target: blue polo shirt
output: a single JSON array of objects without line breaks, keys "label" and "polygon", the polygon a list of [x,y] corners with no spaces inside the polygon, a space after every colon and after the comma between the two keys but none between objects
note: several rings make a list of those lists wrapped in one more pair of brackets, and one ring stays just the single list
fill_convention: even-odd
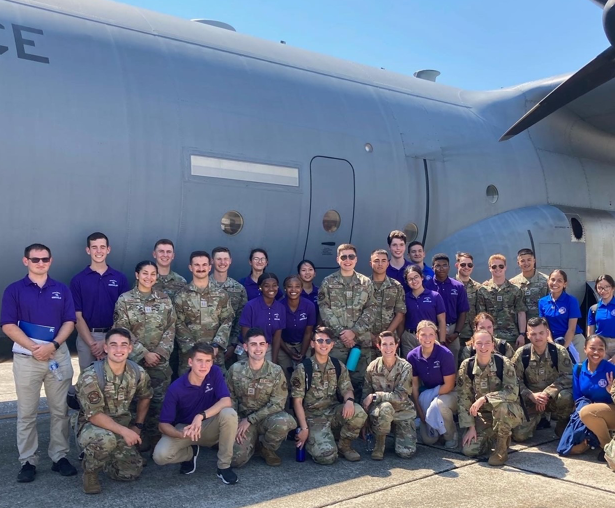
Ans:
[{"label": "blue polo shirt", "polygon": [[[429,281],[435,277],[435,273],[432,268],[425,264],[424,263],[424,268],[422,269],[424,277],[425,282]],[[409,263],[412,265],[417,265],[414,263]]]},{"label": "blue polo shirt", "polygon": [[590,309],[588,312],[587,324],[595,326],[595,333],[608,338],[615,338],[615,297],[608,304],[604,304],[601,299],[597,305],[596,311],[595,315]]},{"label": "blue polo shirt", "polygon": [[113,324],[113,316],[115,305],[120,295],[131,290],[127,278],[120,272],[108,266],[106,271],[101,275],[87,266],[84,270],[74,276],[70,283],[70,287],[74,302],[76,312],[81,312],[89,328],[110,328]]},{"label": "blue polo shirt", "polygon": [[448,348],[436,342],[433,350],[430,356],[426,358],[423,356],[422,349],[419,345],[407,354],[407,360],[412,366],[413,376],[420,379],[426,389],[430,389],[440,385],[444,384],[444,376],[454,375],[457,371],[456,366],[456,362],[454,356]]},{"label": "blue polo shirt", "polygon": [[409,292],[409,287],[404,277],[404,274],[407,267],[413,264],[409,261],[404,258],[404,263],[402,267],[398,269],[394,267],[389,264],[386,271],[386,275],[391,278],[399,282],[403,287],[405,292]]},{"label": "blue polo shirt", "polygon": [[579,365],[573,366],[573,396],[575,401],[584,396],[588,398],[594,403],[614,404],[609,391],[610,386],[607,381],[606,374],[611,373],[615,374],[615,365],[603,359],[594,373],[588,372],[588,360],[585,360],[580,366],[580,372],[577,371]]},{"label": "blue polo shirt", "polygon": [[267,342],[271,345],[273,336],[277,330],[283,330],[286,326],[286,309],[284,305],[275,299],[270,307],[265,303],[264,298],[261,296],[253,300],[248,301],[244,307],[239,322],[240,327],[249,327],[247,328],[258,327],[264,330]]},{"label": "blue polo shirt", "polygon": [[190,371],[184,374],[177,379],[168,387],[160,413],[159,422],[173,425],[182,424],[190,424],[196,415],[208,409],[221,399],[230,395],[221,370],[218,366],[214,365],[200,386],[192,385],[188,378]]},{"label": "blue polo shirt", "polygon": [[318,295],[319,287],[313,284],[313,288],[311,293],[308,294],[304,289],[302,289],[301,296],[302,297],[309,300],[310,301],[314,304],[316,313],[316,315],[317,319],[319,314]]},{"label": "blue polo shirt", "polygon": [[[241,279],[239,281],[245,288],[246,290],[248,301],[258,298],[262,294],[259,288],[258,283],[253,281],[249,273],[248,276]],[[280,300],[284,296],[282,292],[279,287],[276,297],[276,300]]]},{"label": "blue polo shirt", "polygon": [[[539,299],[538,304],[539,316],[547,319],[553,338],[556,339],[560,337],[564,337],[568,329],[568,323],[569,319],[578,318],[582,317],[578,301],[574,296],[570,295],[564,291],[557,300],[554,300],[550,294]],[[582,333],[581,327],[577,324],[575,334]]]},{"label": "blue polo shirt", "polygon": [[418,297],[414,297],[411,290],[405,294],[405,300],[407,311],[405,318],[405,329],[415,331],[418,324],[421,320],[429,320],[438,325],[437,315],[447,312],[442,298],[437,292],[427,289],[425,289]]},{"label": "blue polo shirt", "polygon": [[316,312],[314,304],[310,301],[304,298],[300,298],[297,310],[293,312],[289,307],[287,298],[286,297],[279,301],[285,307],[286,313],[286,326],[282,331],[282,338],[285,342],[293,344],[302,343],[306,327],[309,326],[315,327],[316,323]]},{"label": "blue polo shirt", "polygon": [[4,291],[0,319],[0,326],[7,324],[13,324],[17,325],[20,320],[36,324],[55,328],[54,338],[64,322],[76,322],[75,310],[72,296],[69,288],[65,285],[48,277],[42,289],[27,276],[22,279],[9,285]]},{"label": "blue polo shirt", "polygon": [[424,286],[439,293],[443,299],[446,310],[446,321],[447,325],[456,323],[460,313],[469,312],[469,304],[466,290],[464,284],[456,280],[449,277],[443,282],[438,281],[435,277],[429,281],[425,281]]}]

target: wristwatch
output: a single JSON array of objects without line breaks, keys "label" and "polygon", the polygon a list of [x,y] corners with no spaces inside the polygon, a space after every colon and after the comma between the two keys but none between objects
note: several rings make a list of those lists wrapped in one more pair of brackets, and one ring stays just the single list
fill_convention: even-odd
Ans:
[{"label": "wristwatch", "polygon": [[349,401],[353,402],[354,404],[355,400],[353,397],[350,397],[343,402],[345,403]]},{"label": "wristwatch", "polygon": [[57,350],[60,348],[60,344],[56,341],[54,340],[51,342],[54,346],[56,351]]},{"label": "wristwatch", "polygon": [[204,421],[207,419],[206,410],[200,413],[203,418],[203,422]]},{"label": "wristwatch", "polygon": [[143,430],[144,426],[144,424],[142,423],[135,422],[134,424],[134,428],[135,427],[140,430]]}]

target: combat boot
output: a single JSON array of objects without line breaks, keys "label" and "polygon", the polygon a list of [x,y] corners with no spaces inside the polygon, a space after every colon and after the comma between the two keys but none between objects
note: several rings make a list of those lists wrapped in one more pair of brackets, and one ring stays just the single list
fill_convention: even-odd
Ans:
[{"label": "combat boot", "polygon": [[510,442],[510,437],[506,437],[498,435],[497,440],[494,451],[490,456],[488,460],[488,464],[492,466],[503,466],[506,462],[508,458],[508,454],[507,452]]},{"label": "combat boot", "polygon": [[264,459],[267,465],[272,466],[277,466],[281,465],[282,461],[280,457],[279,457],[274,450],[271,450],[261,445],[260,450],[260,454]]},{"label": "combat boot", "polygon": [[383,460],[384,456],[385,447],[386,441],[386,435],[375,435],[375,443],[373,452],[371,454],[371,458],[374,460]]},{"label": "combat boot", "polygon": [[352,448],[351,439],[341,438],[338,444],[338,451],[346,460],[351,461],[360,461],[361,458],[358,452],[357,452]]},{"label": "combat boot", "polygon": [[98,471],[84,471],[83,476],[83,489],[84,493],[89,494],[97,494],[101,493],[102,488],[99,480],[99,476]]},{"label": "combat boot", "polygon": [[558,419],[556,424],[555,431],[556,436],[560,438],[563,434],[563,433],[566,428],[569,421],[569,418],[563,419],[559,418],[561,419]]}]

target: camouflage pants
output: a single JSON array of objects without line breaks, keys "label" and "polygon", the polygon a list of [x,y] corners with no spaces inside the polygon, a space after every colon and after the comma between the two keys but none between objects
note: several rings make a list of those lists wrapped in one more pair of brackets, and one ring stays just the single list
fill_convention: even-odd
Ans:
[{"label": "camouflage pants", "polygon": [[83,468],[87,472],[96,472],[103,470],[113,479],[123,481],[129,481],[137,479],[140,475],[143,468],[142,458],[135,446],[128,446],[122,437],[112,432],[96,426],[90,423],[86,423],[80,432],[78,438],[78,443],[84,452]]},{"label": "camouflage pants", "polygon": [[309,431],[309,436],[305,446],[315,463],[327,465],[332,464],[337,460],[338,454],[337,445],[335,439],[334,432],[339,429],[341,439],[347,439],[352,440],[357,438],[368,416],[359,404],[354,403],[354,414],[351,418],[347,420],[343,418],[342,413],[343,405],[339,404],[328,414],[320,416],[314,416],[306,415]]},{"label": "camouflage pants", "polygon": [[[368,363],[367,360],[368,355],[371,355],[370,350],[371,346],[366,347],[361,347],[361,355],[355,371],[349,371],[351,381],[354,391],[354,398],[357,400],[362,400],[362,388]],[[337,341],[330,353],[330,356],[336,358],[345,365],[347,361],[350,350],[349,348],[344,347],[342,343]]]},{"label": "camouflage pants", "polygon": [[172,372],[170,366],[166,362],[154,367],[144,367],[151,379],[151,384],[153,391],[153,395],[146,418],[144,422],[143,436],[155,441],[160,438],[160,432],[158,429],[159,418],[161,409],[165,394],[170,383]]},{"label": "camouflage pants", "polygon": [[401,358],[406,359],[409,352],[420,344],[418,341],[415,334],[407,330],[405,330],[402,335],[400,341],[400,354]]},{"label": "camouflage pants", "polygon": [[[513,431],[513,439],[518,442],[524,441],[532,437],[537,426],[541,419],[543,412],[538,412],[534,403],[525,398],[524,399],[525,406],[528,414],[528,421],[524,418],[522,423]],[[568,420],[574,410],[574,402],[571,390],[566,389],[559,392],[557,399],[550,399],[546,407],[545,412],[550,412],[555,415],[558,420]]]},{"label": "camouflage pants", "polygon": [[372,404],[369,411],[369,418],[371,429],[375,435],[386,435],[390,433],[392,424],[395,423],[395,453],[402,458],[409,458],[415,454],[416,450],[416,431],[415,424],[416,412],[414,409],[396,412],[391,403],[387,402],[376,404]]},{"label": "camouflage pants", "polygon": [[286,438],[288,433],[297,427],[297,423],[293,417],[284,411],[270,415],[262,421],[254,425],[250,425],[241,444],[235,441],[233,448],[233,455],[231,467],[240,467],[247,463],[253,455],[257,441],[261,435],[261,442],[263,447],[273,451],[277,450]]},{"label": "camouflage pants", "polygon": [[494,441],[498,436],[508,438],[511,434],[512,429],[518,426],[521,422],[523,418],[523,411],[520,405],[516,402],[501,403],[494,407],[492,412],[479,412],[475,419],[475,426],[477,437],[476,441],[463,445],[462,451],[465,456],[473,457],[488,453],[492,447]]}]

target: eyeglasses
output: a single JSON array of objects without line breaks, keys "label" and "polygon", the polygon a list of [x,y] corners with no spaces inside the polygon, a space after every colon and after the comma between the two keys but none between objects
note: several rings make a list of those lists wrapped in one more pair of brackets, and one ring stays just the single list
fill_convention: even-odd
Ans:
[{"label": "eyeglasses", "polygon": [[353,260],[357,258],[356,254],[351,254],[347,255],[341,255],[340,258],[343,261],[349,260]]},{"label": "eyeglasses", "polygon": [[595,289],[599,292],[602,292],[611,290],[613,288],[610,286],[599,286]]},{"label": "eyeglasses", "polygon": [[323,343],[328,345],[332,343],[333,341],[333,339],[329,338],[324,339],[320,338],[316,339],[315,338],[315,342],[322,345]]},{"label": "eyeglasses", "polygon": [[505,265],[501,264],[497,265],[491,265],[491,270],[502,269],[506,268],[505,267]]},{"label": "eyeglasses", "polygon": [[253,257],[252,260],[254,262],[266,262],[267,260],[267,258],[263,257]]},{"label": "eyeglasses", "polygon": [[28,258],[33,264],[37,264],[41,262],[45,264],[49,263],[51,258],[49,257],[45,257],[41,258],[37,257],[30,257],[32,258]]},{"label": "eyeglasses", "polygon": [[473,263],[460,263],[459,266],[463,268],[469,267],[467,268],[473,268]]},{"label": "eyeglasses", "polygon": [[449,267],[449,265],[447,264],[445,265],[434,265],[434,270],[441,270],[448,269]]}]

